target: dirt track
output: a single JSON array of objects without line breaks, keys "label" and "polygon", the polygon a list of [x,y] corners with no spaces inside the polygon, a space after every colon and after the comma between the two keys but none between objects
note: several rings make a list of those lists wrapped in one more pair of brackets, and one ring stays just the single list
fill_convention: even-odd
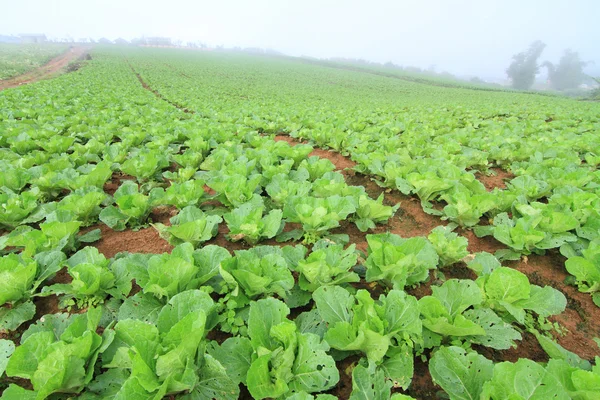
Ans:
[{"label": "dirt track", "polygon": [[0,80],[0,90],[19,86],[24,84],[28,84],[39,80],[51,78],[56,75],[71,62],[76,60],[83,56],[90,49],[87,47],[72,47],[65,52],[49,61],[48,63],[42,66],[24,74],[4,80]]}]

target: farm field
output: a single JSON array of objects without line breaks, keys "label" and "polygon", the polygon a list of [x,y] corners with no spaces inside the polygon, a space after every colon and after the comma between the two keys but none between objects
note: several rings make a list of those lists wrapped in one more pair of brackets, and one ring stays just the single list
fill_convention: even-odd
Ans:
[{"label": "farm field", "polygon": [[75,72],[0,92],[0,305],[0,399],[322,399],[518,399],[522,398],[599,399],[600,384],[600,104],[552,96],[443,86],[304,62],[285,57],[99,46],[90,51],[91,59]]},{"label": "farm field", "polygon": [[67,50],[68,46],[61,44],[53,44],[47,43],[43,45],[31,44],[0,44],[0,80],[4,80],[15,76],[23,74],[41,66],[55,57]]}]

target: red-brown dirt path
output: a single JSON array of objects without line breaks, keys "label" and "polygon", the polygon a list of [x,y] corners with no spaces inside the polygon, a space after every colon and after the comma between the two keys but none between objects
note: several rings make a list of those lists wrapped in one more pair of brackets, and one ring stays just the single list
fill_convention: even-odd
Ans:
[{"label": "red-brown dirt path", "polygon": [[77,47],[72,47],[62,54],[54,58],[44,65],[24,74],[4,80],[0,80],[0,90],[16,87],[20,86],[20,85],[32,83],[43,79],[47,79],[55,76],[71,62],[83,57],[90,49],[89,47],[75,46]]}]

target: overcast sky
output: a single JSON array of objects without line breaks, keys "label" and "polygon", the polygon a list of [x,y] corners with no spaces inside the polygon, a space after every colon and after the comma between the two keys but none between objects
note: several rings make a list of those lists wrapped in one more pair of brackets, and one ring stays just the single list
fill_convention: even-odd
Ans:
[{"label": "overcast sky", "polygon": [[114,39],[118,37],[129,39],[142,36],[166,36],[185,41],[202,41],[210,45],[253,47],[268,47],[293,55],[307,55],[319,57],[349,57],[423,67],[435,66],[437,71],[445,70],[458,75],[477,75],[485,78],[502,77],[514,53],[525,50],[532,41],[540,39],[548,45],[541,60],[557,61],[565,48],[571,48],[579,52],[583,59],[596,62],[587,71],[600,71],[600,0],[367,0],[303,0],[297,1],[275,0],[160,0],[0,0],[0,34],[44,33],[53,38],[72,37],[76,39],[85,37]]}]

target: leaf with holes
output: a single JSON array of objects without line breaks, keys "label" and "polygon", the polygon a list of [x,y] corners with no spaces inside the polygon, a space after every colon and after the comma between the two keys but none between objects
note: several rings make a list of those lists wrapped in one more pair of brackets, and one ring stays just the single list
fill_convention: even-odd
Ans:
[{"label": "leaf with holes", "polygon": [[441,347],[432,357],[429,364],[429,369],[434,383],[438,384],[449,395],[451,400],[470,400],[479,399],[482,392],[483,385],[493,377],[493,362],[474,352],[467,353],[464,349],[453,346],[451,347]]}]

